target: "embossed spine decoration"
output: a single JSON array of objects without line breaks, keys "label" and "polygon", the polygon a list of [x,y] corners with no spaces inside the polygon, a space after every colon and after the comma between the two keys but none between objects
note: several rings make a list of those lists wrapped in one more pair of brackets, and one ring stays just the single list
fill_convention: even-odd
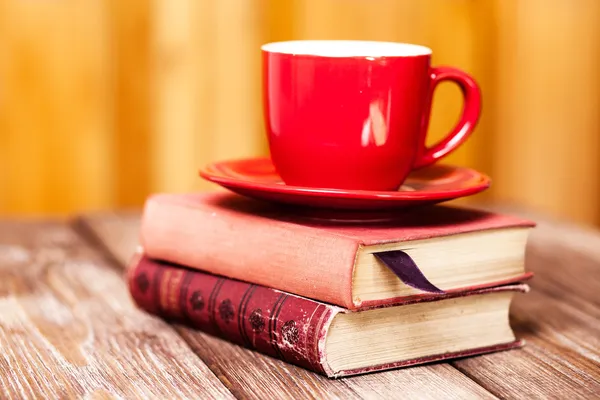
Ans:
[{"label": "embossed spine decoration", "polygon": [[239,281],[226,279],[206,273],[177,268],[140,256],[139,261],[132,265],[128,280],[132,297],[139,307],[171,321],[182,323],[251,349],[318,372],[327,373],[319,349],[325,338],[325,332],[333,317],[341,309],[335,306],[327,305],[284,293],[280,291]]}]

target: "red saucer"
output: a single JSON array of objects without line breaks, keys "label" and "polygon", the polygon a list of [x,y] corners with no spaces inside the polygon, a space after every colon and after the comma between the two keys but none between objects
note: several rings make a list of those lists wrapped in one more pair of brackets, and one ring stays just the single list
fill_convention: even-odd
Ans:
[{"label": "red saucer", "polygon": [[200,176],[239,194],[252,198],[280,203],[313,207],[352,210],[373,210],[396,209],[419,205],[432,204],[478,193],[488,188],[492,182],[489,177],[472,169],[440,164],[435,164],[413,172],[398,191],[372,191],[335,189],[289,186],[283,183],[269,158],[253,158],[212,163],[200,170]]}]

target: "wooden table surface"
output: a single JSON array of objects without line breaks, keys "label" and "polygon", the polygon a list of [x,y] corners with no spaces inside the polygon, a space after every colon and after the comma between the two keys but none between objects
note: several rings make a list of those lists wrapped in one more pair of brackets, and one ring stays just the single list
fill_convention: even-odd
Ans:
[{"label": "wooden table surface", "polygon": [[530,238],[527,251],[527,269],[535,272],[530,293],[518,296],[511,310],[511,320],[518,336],[527,339],[525,348],[458,360],[341,379],[332,380],[179,325],[170,325],[137,309],[129,297],[124,280],[124,266],[137,244],[139,214],[132,212],[80,216],[67,221],[5,220],[0,222],[0,398],[84,398],[88,399],[123,398],[257,398],[345,398],[435,399],[466,398],[562,398],[600,398],[600,232],[534,217],[539,224]]}]

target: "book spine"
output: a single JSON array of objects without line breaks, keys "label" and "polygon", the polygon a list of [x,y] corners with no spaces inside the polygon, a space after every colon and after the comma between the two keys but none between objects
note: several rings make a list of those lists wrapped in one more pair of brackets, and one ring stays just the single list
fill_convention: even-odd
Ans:
[{"label": "book spine", "polygon": [[323,347],[328,326],[339,308],[295,296],[277,290],[192,270],[174,267],[160,261],[151,259],[142,254],[137,254],[131,262],[127,280],[132,298],[139,307],[147,312],[161,317],[166,320],[183,324],[245,347],[325,375]]},{"label": "book spine", "polygon": [[260,218],[250,213],[239,213],[225,207],[216,207],[211,205],[181,204],[163,200],[159,195],[147,199],[140,229],[141,244],[149,257],[196,269],[204,269],[214,274],[258,284],[349,309],[355,309],[352,299],[352,278],[355,260],[359,244],[356,240],[275,219]]}]

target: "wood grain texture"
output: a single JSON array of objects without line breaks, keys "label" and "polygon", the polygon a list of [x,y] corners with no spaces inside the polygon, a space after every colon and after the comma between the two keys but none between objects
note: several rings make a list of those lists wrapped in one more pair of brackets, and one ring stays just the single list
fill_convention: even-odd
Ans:
[{"label": "wood grain texture", "polygon": [[489,390],[500,398],[582,398],[596,398],[600,393],[600,329],[598,318],[587,314],[561,301],[553,299],[538,291],[533,284],[532,292],[517,299],[511,311],[511,322],[517,335],[526,340],[526,345],[519,353],[511,352],[496,353],[480,357],[467,358],[451,363],[457,368]]},{"label": "wood grain texture", "polygon": [[131,301],[121,274],[108,266],[103,255],[88,245],[68,225],[57,222],[34,222],[10,221],[0,223],[0,352],[0,398],[181,398],[232,398],[233,396],[169,325],[137,310]]},{"label": "wood grain texture", "polygon": [[[419,383],[426,381],[439,393],[464,398],[478,389],[456,373],[456,368],[499,398],[593,398],[600,394],[600,330],[597,302],[597,280],[600,273],[600,232],[550,220],[526,211],[503,207],[492,207],[498,211],[511,212],[535,219],[539,224],[532,234],[527,251],[527,268],[538,274],[531,282],[532,292],[517,296],[511,311],[512,323],[518,336],[527,339],[527,344],[523,349],[461,359],[450,364],[440,364],[348,378],[333,382],[327,381],[316,375],[184,327],[176,326],[177,330],[208,365],[237,394],[257,393],[263,395],[274,390],[311,397],[328,393],[335,397],[341,391],[345,397],[392,397],[396,393],[418,393]],[[132,251],[133,247],[124,240],[115,241],[111,238],[121,235],[111,229],[123,229],[132,233],[138,229],[139,219],[135,213],[124,215],[114,213],[109,215],[85,217],[79,222],[113,253],[123,255]],[[256,365],[269,369],[275,377],[265,386],[263,375],[246,371],[257,371]],[[481,397],[490,395],[484,392],[474,396]],[[121,262],[126,262],[128,257],[120,256]],[[122,245],[130,246],[130,250],[122,249]]]},{"label": "wood grain texture", "polygon": [[114,121],[113,138],[115,157],[119,172],[115,174],[115,202],[120,208],[140,205],[150,190],[150,177],[148,173],[150,166],[152,121],[150,117],[152,96],[154,87],[151,78],[150,57],[150,39],[154,24],[150,2],[146,0],[123,1],[119,0],[103,0],[107,5],[111,19],[111,59],[114,64],[112,74],[112,84],[114,90],[112,116]]},{"label": "wood grain texture", "polygon": [[176,326],[177,331],[195,352],[228,387],[239,398],[263,399],[272,397],[283,398],[306,398],[315,399],[319,398],[330,399],[346,397],[351,399],[359,397],[351,391],[340,381],[329,381],[324,377],[298,367],[285,364],[279,360],[258,354],[223,340],[183,326]]},{"label": "wood grain texture", "polygon": [[152,191],[180,191],[211,188],[215,185],[199,178],[196,171],[207,163],[223,159],[264,155],[266,151],[266,138],[263,132],[260,63],[260,47],[266,27],[266,9],[249,0],[179,0],[175,1],[152,1],[154,24],[151,41],[153,95],[152,100],[152,162],[150,167]]},{"label": "wood grain texture", "polygon": [[[151,99],[152,133],[152,155],[150,168],[152,191],[174,191],[192,187],[198,166],[196,162],[196,150],[200,147],[196,141],[199,137],[196,120],[204,115],[197,110],[210,111],[201,100],[203,92],[196,91],[197,72],[202,70],[199,64],[199,57],[210,58],[209,50],[202,46],[196,50],[193,33],[193,0],[181,0],[179,1],[150,1],[153,10],[154,28],[151,34],[151,50],[153,95]],[[198,2],[199,7],[206,8],[212,6],[212,1]],[[205,29],[205,24],[199,24],[197,29]],[[204,128],[210,130],[212,126],[207,122]],[[209,142],[202,142],[203,146],[209,146]]]},{"label": "wood grain texture", "polygon": [[[494,398],[491,394],[454,368],[447,364],[439,364],[402,369],[336,380],[330,380],[322,376],[273,358],[240,347],[223,340],[180,325],[175,325],[176,329],[189,345],[236,396],[244,398],[262,399],[274,396],[286,398],[392,398],[402,392],[402,398],[412,399],[437,398]],[[135,240],[124,239],[128,232],[137,236],[137,230],[139,226],[139,215],[131,213],[125,214],[114,213],[110,214],[87,216],[76,221],[80,231],[85,231],[92,240],[101,243],[124,267],[136,246]]]},{"label": "wood grain texture", "polygon": [[103,1],[83,2],[74,0],[38,2],[0,0],[0,142],[2,149],[0,153],[0,213],[26,214],[30,213],[65,214],[76,208],[96,209],[113,206],[114,172],[111,111],[112,107],[109,14]]},{"label": "wood grain texture", "polygon": [[537,275],[537,283],[535,287],[544,292],[549,296],[590,312],[595,311],[596,315],[600,315],[600,236],[595,229],[584,229],[565,223],[543,223],[534,233],[527,255],[527,262],[530,267]]},{"label": "wood grain texture", "polygon": [[497,117],[496,132],[490,154],[494,161],[494,186],[491,190],[496,201],[517,201],[581,223],[599,221],[600,181],[597,177],[600,142],[600,118],[598,111],[600,104],[600,76],[597,72],[600,67],[600,2],[593,0],[580,0],[576,2],[568,0],[494,0],[498,43],[496,55],[497,63],[497,90],[494,94]]},{"label": "wood grain texture", "polygon": [[257,399],[262,399],[270,397],[324,399],[336,398],[351,399],[393,398],[402,392],[402,399],[444,398],[449,399],[480,398],[480,399],[495,398],[489,392],[448,364],[439,364],[402,369],[333,380],[273,358],[249,350],[212,336],[178,325],[177,330],[190,346],[211,369],[218,376],[226,383],[231,391],[239,397]]},{"label": "wood grain texture", "polygon": [[128,264],[133,253],[139,244],[140,213],[135,211],[105,212],[98,214],[89,214],[82,218],[75,218],[72,222],[73,226],[79,233],[83,235],[97,247],[101,247],[107,255],[118,263],[120,267]]},{"label": "wood grain texture", "polygon": [[600,235],[598,231],[559,221],[550,221],[543,216],[526,210],[503,206],[494,206],[487,209],[514,213],[538,221],[538,227],[532,232],[526,254],[526,268],[536,274],[530,285],[532,291],[525,296],[517,296],[511,308],[511,322],[517,335],[525,339],[527,344],[518,354],[511,352],[493,354],[456,361],[453,365],[501,398],[597,398],[600,394],[600,314],[598,290],[600,286]]}]

